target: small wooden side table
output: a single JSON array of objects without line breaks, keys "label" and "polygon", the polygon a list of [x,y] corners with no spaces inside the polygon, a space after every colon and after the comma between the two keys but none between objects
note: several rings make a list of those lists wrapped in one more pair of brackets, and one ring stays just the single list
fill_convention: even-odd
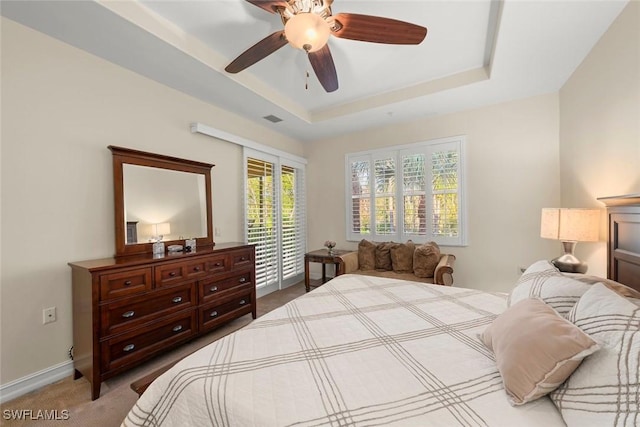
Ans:
[{"label": "small wooden side table", "polygon": [[320,249],[305,254],[305,286],[306,292],[310,292],[309,263],[312,262],[322,263],[322,284],[326,283],[327,279],[326,274],[326,264],[334,264],[336,269],[336,275],[339,275],[339,271],[341,264],[339,256],[353,251],[334,249],[330,255],[328,249]]}]

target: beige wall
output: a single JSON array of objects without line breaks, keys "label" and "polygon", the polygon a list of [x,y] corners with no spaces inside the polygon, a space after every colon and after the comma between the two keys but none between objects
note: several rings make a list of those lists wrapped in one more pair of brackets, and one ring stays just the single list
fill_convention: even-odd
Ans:
[{"label": "beige wall", "polygon": [[[1,343],[0,383],[6,383],[68,360],[67,351],[72,344],[70,278],[68,262],[110,256],[114,253],[114,216],[110,144],[212,163],[214,226],[220,229],[219,242],[242,240],[242,154],[240,146],[191,133],[188,126],[194,120],[301,156],[305,148],[300,143],[188,96],[8,20],[2,17],[2,153],[1,164],[2,200]],[[57,306],[58,322],[42,325],[42,309]]]},{"label": "beige wall", "polygon": [[[563,207],[604,207],[596,198],[634,193],[640,193],[640,2],[631,1],[560,91],[560,141],[561,199]],[[575,254],[589,263],[591,274],[606,276],[606,216],[603,209],[600,243],[578,243]]]},{"label": "beige wall", "polygon": [[469,245],[465,247],[445,247],[445,251],[456,255],[455,281],[457,286],[506,291],[517,281],[517,266],[527,266],[534,261],[550,257],[557,248],[554,242],[539,238],[540,211],[543,206],[557,206],[560,202],[558,148],[558,98],[556,93],[469,111],[431,118],[314,143],[307,148],[309,198],[308,202],[309,248],[319,248],[326,239],[338,241],[338,247],[357,248],[357,242],[345,242],[345,185],[344,166],[346,153],[393,145],[398,145],[463,134],[467,136],[467,167],[469,230]]}]

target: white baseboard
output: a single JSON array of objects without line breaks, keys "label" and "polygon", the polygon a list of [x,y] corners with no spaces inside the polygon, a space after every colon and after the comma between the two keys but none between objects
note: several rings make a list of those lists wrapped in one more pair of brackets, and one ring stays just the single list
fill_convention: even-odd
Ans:
[{"label": "white baseboard", "polygon": [[32,391],[65,378],[73,374],[74,370],[73,365],[73,361],[69,360],[10,382],[5,384],[0,385],[0,403],[4,403]]}]

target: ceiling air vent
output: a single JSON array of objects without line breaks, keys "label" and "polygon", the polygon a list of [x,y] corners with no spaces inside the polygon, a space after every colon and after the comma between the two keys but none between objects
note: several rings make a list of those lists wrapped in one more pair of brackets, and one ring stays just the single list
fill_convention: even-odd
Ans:
[{"label": "ceiling air vent", "polygon": [[264,116],[263,118],[273,123],[277,123],[282,121],[284,120],[274,115],[267,115],[269,116]]}]

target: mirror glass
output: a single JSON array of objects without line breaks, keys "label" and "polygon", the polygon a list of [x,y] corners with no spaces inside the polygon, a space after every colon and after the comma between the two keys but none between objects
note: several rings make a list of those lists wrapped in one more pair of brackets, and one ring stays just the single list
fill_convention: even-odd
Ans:
[{"label": "mirror glass", "polygon": [[215,165],[194,160],[190,160],[109,145],[108,147],[112,152],[113,166],[115,229],[115,257],[146,256],[153,253],[153,244],[161,235],[166,247],[173,245],[184,245],[186,239],[195,239],[197,250],[206,250],[214,246],[213,233],[211,193],[212,193],[211,170]]},{"label": "mirror glass", "polygon": [[207,237],[207,204],[205,176],[202,174],[130,164],[123,164],[123,182],[125,223],[125,244],[128,245],[152,242],[160,233],[164,241]]}]

